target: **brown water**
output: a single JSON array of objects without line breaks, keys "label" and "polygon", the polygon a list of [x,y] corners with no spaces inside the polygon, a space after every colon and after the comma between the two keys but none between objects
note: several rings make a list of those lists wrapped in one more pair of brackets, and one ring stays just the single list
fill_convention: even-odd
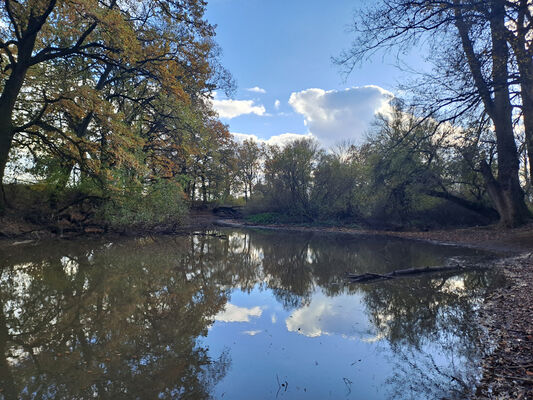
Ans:
[{"label": "brown water", "polygon": [[476,251],[389,238],[234,230],[230,229],[184,236],[106,241],[62,241],[0,248],[0,399],[77,399],[82,398],[139,399],[416,399],[461,398],[472,388],[478,375],[479,353],[476,344],[478,331],[472,317],[481,298],[500,280],[492,271],[474,271],[458,275],[434,275],[367,284],[347,284],[344,273],[385,272],[401,268],[441,265],[453,257],[481,260],[488,255]]}]

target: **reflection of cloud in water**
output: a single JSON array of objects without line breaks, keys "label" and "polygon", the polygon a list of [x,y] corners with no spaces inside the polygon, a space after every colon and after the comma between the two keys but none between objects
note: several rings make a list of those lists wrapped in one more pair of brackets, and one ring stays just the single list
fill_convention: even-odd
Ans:
[{"label": "reflection of cloud in water", "polygon": [[276,324],[277,320],[277,317],[275,313],[274,312],[271,316],[271,320],[272,324]]},{"label": "reflection of cloud in water", "polygon": [[262,249],[255,246],[251,243],[250,235],[240,232],[233,232],[228,235],[228,241],[230,245],[230,248],[234,249],[234,251],[241,251],[246,253],[249,258],[251,262],[259,263],[263,260],[264,256]]},{"label": "reflection of cloud in water", "polygon": [[318,337],[324,335],[339,335],[346,338],[355,339],[360,339],[366,342],[373,342],[381,339],[382,335],[376,335],[370,322],[368,321],[364,307],[359,297],[355,296],[342,295],[337,297],[328,297],[321,293],[314,295],[309,305],[301,308],[293,312],[286,320],[287,329],[291,332],[297,332],[309,337]]},{"label": "reflection of cloud in water", "polygon": [[247,331],[243,331],[242,333],[250,336],[254,336],[262,332],[261,330],[249,330]]},{"label": "reflection of cloud in water", "polygon": [[259,317],[262,315],[262,311],[261,307],[257,306],[252,308],[239,307],[232,304],[228,303],[223,311],[216,315],[215,318],[216,321],[229,322],[249,322],[251,317]]}]

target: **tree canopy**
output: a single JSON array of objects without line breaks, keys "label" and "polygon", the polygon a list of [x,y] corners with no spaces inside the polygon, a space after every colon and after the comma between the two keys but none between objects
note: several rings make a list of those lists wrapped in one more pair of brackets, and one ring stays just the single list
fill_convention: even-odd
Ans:
[{"label": "tree canopy", "polygon": [[122,192],[133,187],[141,187],[161,179],[170,180],[187,173],[190,166],[188,159],[202,141],[211,140],[201,137],[229,137],[227,129],[219,122],[208,101],[213,89],[233,90],[232,76],[218,64],[219,49],[214,41],[214,28],[204,17],[206,2],[193,0],[179,1],[120,2],[35,0],[22,2],[7,0],[1,10],[0,49],[1,74],[0,81],[0,180],[4,177],[8,160],[23,156],[41,175],[53,180],[58,187],[64,187],[76,166],[84,183],[103,192],[109,191]]}]

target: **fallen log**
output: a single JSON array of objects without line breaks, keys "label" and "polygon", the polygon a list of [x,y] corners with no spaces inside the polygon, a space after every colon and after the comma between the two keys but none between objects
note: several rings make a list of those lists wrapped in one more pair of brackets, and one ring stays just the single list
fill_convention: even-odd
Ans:
[{"label": "fallen log", "polygon": [[415,268],[396,270],[386,274],[369,273],[359,274],[355,274],[347,273],[347,279],[353,283],[360,283],[373,281],[394,279],[400,277],[410,276],[422,274],[442,272],[463,271],[468,268],[463,265],[455,264],[457,265],[437,266],[433,267]]}]

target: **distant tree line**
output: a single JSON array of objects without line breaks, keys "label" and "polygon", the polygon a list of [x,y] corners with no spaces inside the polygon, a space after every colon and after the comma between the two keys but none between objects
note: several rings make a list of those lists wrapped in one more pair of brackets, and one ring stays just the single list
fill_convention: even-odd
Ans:
[{"label": "distant tree line", "polygon": [[[475,168],[472,159],[473,155],[486,154],[490,165],[495,165],[495,149],[490,140],[480,140],[476,130],[465,131],[450,124],[442,125],[436,120],[417,117],[399,101],[395,101],[390,114],[378,116],[365,142],[359,145],[344,144],[328,151],[324,150],[312,139],[295,140],[284,147],[254,144],[246,141],[240,147],[255,147],[259,150],[249,164],[256,165],[255,181],[247,209],[249,213],[258,215],[255,219],[259,222],[299,221],[304,222],[337,222],[390,227],[428,226],[455,224],[487,223],[497,221],[499,215],[490,198],[481,172]],[[482,139],[491,136],[488,130],[480,135]]]}]

